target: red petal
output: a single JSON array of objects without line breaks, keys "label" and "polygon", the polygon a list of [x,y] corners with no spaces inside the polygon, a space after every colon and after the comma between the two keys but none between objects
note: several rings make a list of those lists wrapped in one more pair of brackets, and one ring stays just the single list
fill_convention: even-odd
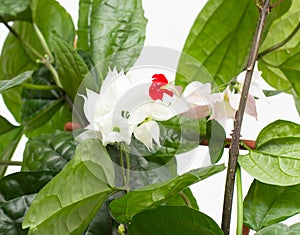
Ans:
[{"label": "red petal", "polygon": [[151,77],[155,79],[151,80],[154,82],[159,82],[163,83],[168,84],[168,81],[166,77],[162,74],[155,74]]}]

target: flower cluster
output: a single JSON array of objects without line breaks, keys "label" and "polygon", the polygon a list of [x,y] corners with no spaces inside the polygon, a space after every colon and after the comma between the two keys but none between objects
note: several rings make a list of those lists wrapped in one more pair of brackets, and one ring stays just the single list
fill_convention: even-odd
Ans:
[{"label": "flower cluster", "polygon": [[[141,82],[135,79],[133,75],[129,73],[125,75],[122,70],[119,74],[116,69],[109,71],[107,76],[103,83],[99,93],[87,89],[84,97],[84,111],[87,119],[90,123],[85,129],[90,130],[85,133],[86,136],[94,135],[95,131],[99,134],[103,144],[106,145],[110,143],[123,142],[130,144],[132,135],[143,143],[149,149],[153,149],[153,141],[160,146],[160,129],[157,121],[163,121],[168,120],[177,115],[183,115],[195,119],[199,119],[210,115],[210,119],[214,119],[224,126],[226,119],[233,119],[238,108],[240,97],[239,89],[243,82],[240,78],[233,89],[228,86],[222,93],[212,93],[211,87],[210,83],[203,84],[197,81],[193,81],[186,86],[184,90],[180,86],[176,86],[168,81],[164,74],[154,74],[151,81]],[[246,113],[256,118],[257,116],[254,96],[257,96],[257,90],[260,97],[262,91],[253,86],[248,97],[246,108]]]}]

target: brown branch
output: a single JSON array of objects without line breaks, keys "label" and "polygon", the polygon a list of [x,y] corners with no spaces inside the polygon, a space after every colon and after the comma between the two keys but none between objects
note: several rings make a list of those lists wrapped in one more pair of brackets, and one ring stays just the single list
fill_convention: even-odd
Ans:
[{"label": "brown branch", "polygon": [[[255,149],[255,147],[256,141],[252,140],[239,140],[242,142],[249,148],[251,149]],[[229,147],[232,141],[232,139],[230,138],[226,138],[226,142],[229,144],[225,144],[225,147]],[[201,145],[208,146],[209,144],[208,140],[206,139],[205,139],[199,144]],[[246,148],[241,144],[240,143],[239,148],[242,150],[247,150],[247,148]]]},{"label": "brown branch", "polygon": [[251,80],[253,74],[255,63],[257,59],[259,47],[265,22],[270,9],[270,0],[265,0],[264,4],[260,10],[260,14],[250,53],[248,60],[246,72],[244,85],[242,90],[240,104],[235,116],[234,129],[232,135],[232,141],[229,148],[229,154],[228,167],[226,181],[224,197],[223,211],[222,220],[222,229],[225,235],[229,235],[230,229],[231,216],[233,196],[235,178],[237,162],[238,157],[239,153],[240,137],[242,122],[250,86]]}]

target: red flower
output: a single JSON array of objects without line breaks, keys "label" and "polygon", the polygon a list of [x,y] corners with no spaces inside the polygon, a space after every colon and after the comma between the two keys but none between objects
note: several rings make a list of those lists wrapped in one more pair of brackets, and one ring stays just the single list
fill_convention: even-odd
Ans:
[{"label": "red flower", "polygon": [[149,89],[149,96],[154,100],[158,100],[158,99],[162,100],[164,93],[172,97],[173,96],[173,92],[170,90],[162,88],[167,85],[168,85],[168,81],[164,75],[162,74],[155,74],[151,77],[153,78],[152,83]]}]

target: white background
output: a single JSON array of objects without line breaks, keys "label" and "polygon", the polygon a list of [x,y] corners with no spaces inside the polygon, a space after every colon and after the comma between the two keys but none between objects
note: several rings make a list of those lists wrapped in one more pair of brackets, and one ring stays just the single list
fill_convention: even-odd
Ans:
[{"label": "white background", "polygon": [[[143,0],[143,6],[145,11],[145,15],[148,20],[146,36],[145,46],[161,46],[181,51],[190,29],[196,17],[206,2],[205,0],[200,1],[188,0],[183,1],[175,0]],[[269,102],[264,102],[258,101],[257,107],[259,116],[257,121],[250,117],[245,117],[242,132],[242,138],[254,140],[261,129],[268,124],[278,119],[290,120],[299,123],[299,117],[295,108],[292,97],[286,94],[282,94],[275,97],[268,98]],[[201,211],[209,215],[219,224],[221,224],[224,185],[226,172],[224,172],[212,177],[191,187],[197,199]],[[179,173],[184,171],[202,166],[207,160],[208,155],[206,147],[200,147],[189,155],[193,157],[192,165],[187,166],[180,163],[184,162],[183,157],[178,157],[179,165]],[[78,1],[73,1],[61,0],[59,1],[73,17],[76,26],[78,17]],[[13,118],[5,107],[1,95],[0,97],[0,114],[9,119],[12,123],[16,124]],[[252,181],[251,177],[243,171],[244,194],[245,196]],[[7,34],[7,30],[0,24],[0,48],[1,48]],[[22,157],[23,146],[17,150],[13,160],[20,160]],[[234,206],[232,221],[232,230],[231,234],[235,234],[235,221],[236,219]],[[222,162],[227,162],[227,150],[226,148]],[[300,217],[288,220],[293,223],[300,221]],[[9,172],[17,171],[19,167],[10,167]],[[263,88],[269,88],[262,80],[261,84]],[[230,127],[227,133],[230,134]],[[26,142],[23,138],[22,143]]]}]

